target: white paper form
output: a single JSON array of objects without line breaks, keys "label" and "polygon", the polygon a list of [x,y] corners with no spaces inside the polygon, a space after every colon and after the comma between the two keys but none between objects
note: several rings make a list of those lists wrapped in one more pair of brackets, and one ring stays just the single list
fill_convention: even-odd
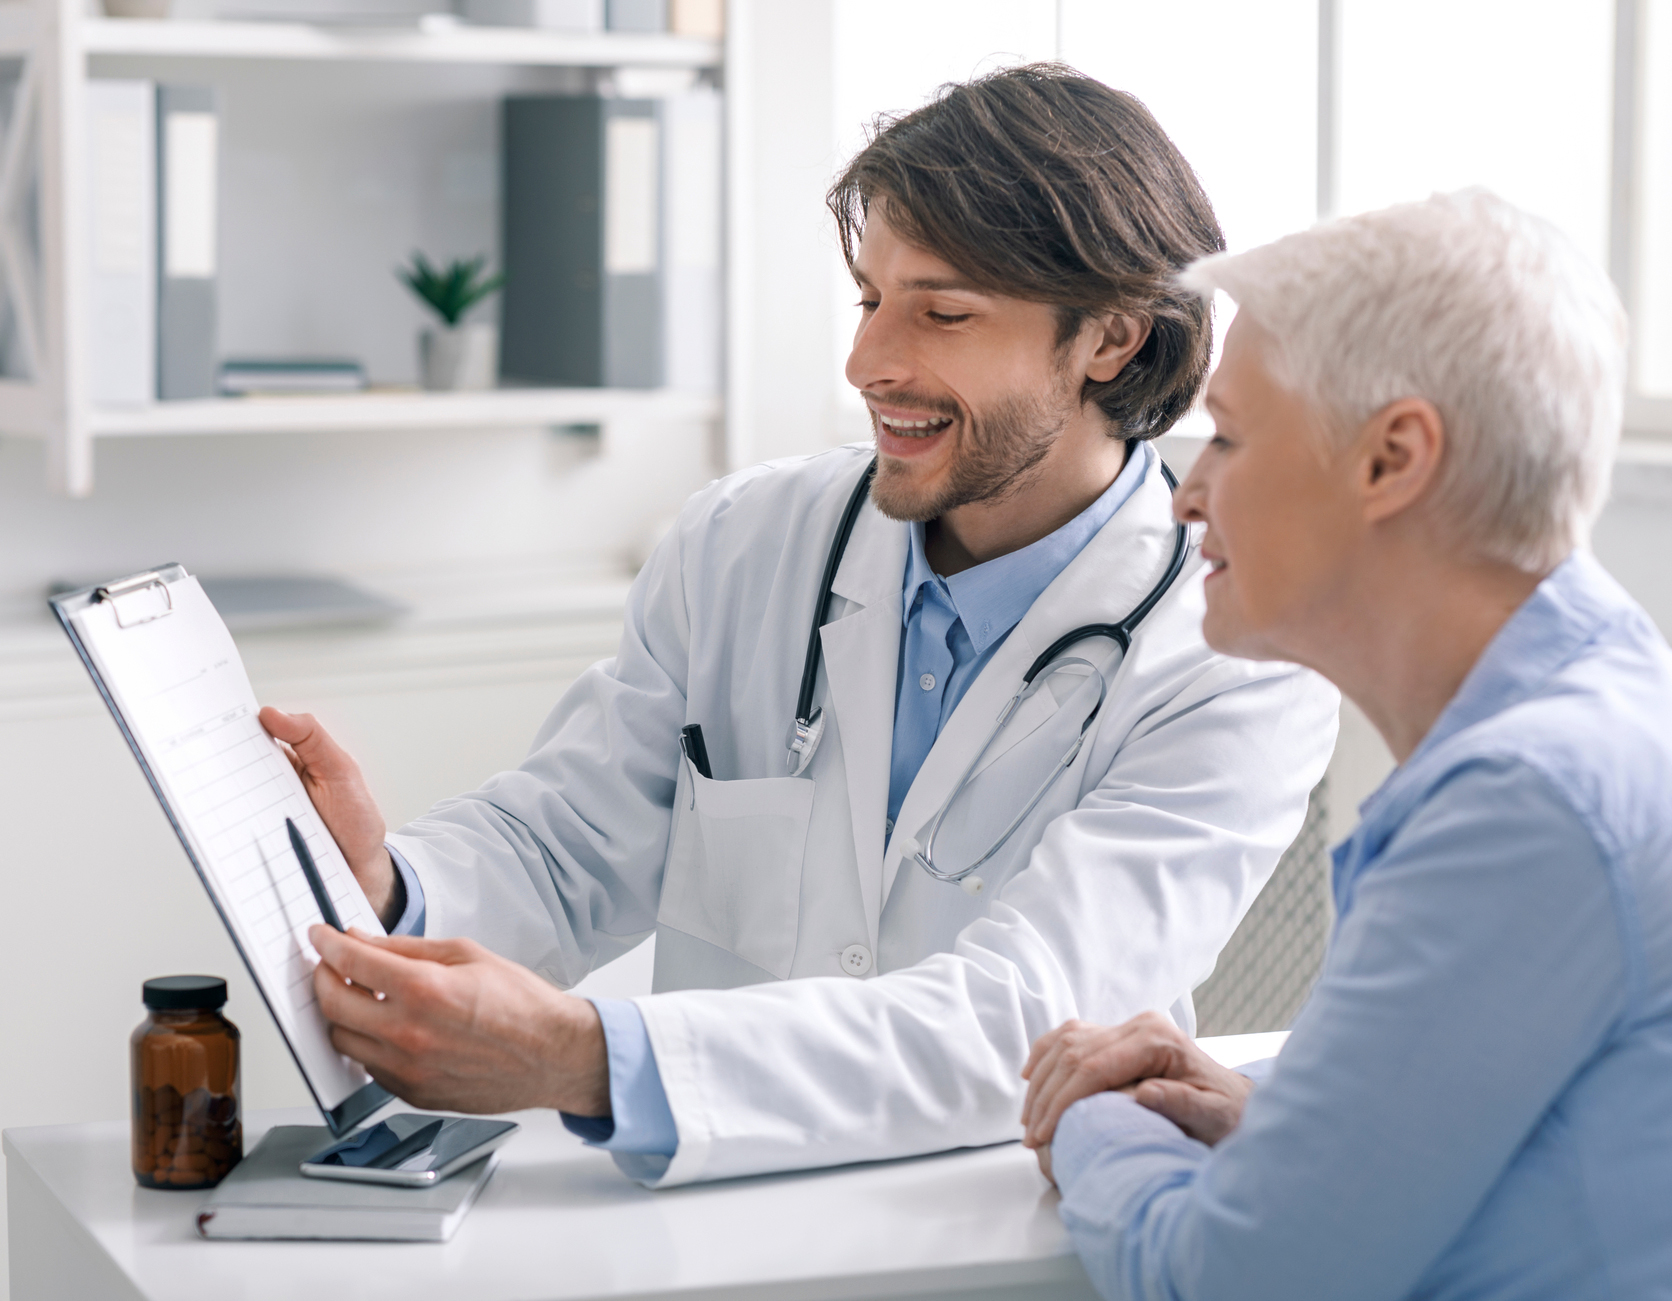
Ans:
[{"label": "white paper form", "polygon": [[310,977],[317,958],[305,932],[322,918],[289,841],[284,819],[291,818],[303,835],[343,924],[381,934],[382,927],[279,744],[260,726],[256,700],[232,638],[195,578],[186,576],[162,587],[88,605],[70,617],[170,807],[242,952],[323,1106],[333,1109],[369,1081],[364,1069],[332,1048]]}]

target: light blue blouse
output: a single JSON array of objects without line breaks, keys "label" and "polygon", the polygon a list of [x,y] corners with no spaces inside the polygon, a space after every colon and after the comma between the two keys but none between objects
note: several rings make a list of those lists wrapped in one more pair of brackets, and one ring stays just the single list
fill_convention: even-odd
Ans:
[{"label": "light blue blouse", "polygon": [[1672,652],[1641,610],[1588,556],[1574,555],[1546,580],[1497,635],[1419,748],[1362,807],[1362,823],[1334,855],[1335,930],[1320,979],[1267,1080],[1254,1090],[1238,1130],[1211,1150],[1119,1093],[1089,1097],[1067,1111],[1051,1148],[1064,1219],[1098,1289],[1105,1298],[1551,1298],[1672,1295],[1672,740]]}]

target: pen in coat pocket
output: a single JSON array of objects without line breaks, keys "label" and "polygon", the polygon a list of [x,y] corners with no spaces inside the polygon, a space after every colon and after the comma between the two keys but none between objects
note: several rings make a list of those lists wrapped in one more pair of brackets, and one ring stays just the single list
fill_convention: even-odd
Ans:
[{"label": "pen in coat pocket", "polygon": [[690,724],[681,729],[681,743],[685,753],[696,770],[703,777],[712,781],[713,777],[702,729],[701,724]]}]

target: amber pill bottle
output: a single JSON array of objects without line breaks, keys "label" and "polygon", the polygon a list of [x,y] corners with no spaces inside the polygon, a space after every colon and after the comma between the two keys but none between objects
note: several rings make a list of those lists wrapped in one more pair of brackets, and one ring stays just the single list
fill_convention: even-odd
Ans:
[{"label": "amber pill bottle", "polygon": [[239,1098],[239,1031],[219,1010],[227,1000],[226,981],[213,976],[167,976],[143,982],[143,1000],[149,1014],[131,1035],[133,1122],[133,1169],[139,1185],[152,1188],[199,1189],[214,1187],[241,1159],[243,1153]]}]

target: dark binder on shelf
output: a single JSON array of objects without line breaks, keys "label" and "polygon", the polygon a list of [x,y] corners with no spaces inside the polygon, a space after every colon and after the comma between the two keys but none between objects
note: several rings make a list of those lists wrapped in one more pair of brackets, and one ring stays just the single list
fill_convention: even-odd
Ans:
[{"label": "dark binder on shelf", "polygon": [[132,752],[229,933],[332,1133],[341,1137],[391,1099],[357,1063],[336,1052],[312,991],[313,959],[306,930],[322,918],[289,841],[284,819],[295,820],[343,921],[377,934],[383,928],[283,752],[259,723],[257,703],[232,638],[196,579],[174,563],[115,582],[52,597],[50,603]]},{"label": "dark binder on shelf", "polygon": [[517,96],[503,101],[504,188],[502,249],[505,280],[501,306],[501,375],[514,381],[555,386],[653,388],[665,383],[663,300],[661,115],[656,101],[606,99],[595,96]]},{"label": "dark binder on shelf", "polygon": [[158,85],[156,103],[157,219],[157,397],[166,400],[212,397],[215,393],[217,243],[218,119],[213,88]]}]

